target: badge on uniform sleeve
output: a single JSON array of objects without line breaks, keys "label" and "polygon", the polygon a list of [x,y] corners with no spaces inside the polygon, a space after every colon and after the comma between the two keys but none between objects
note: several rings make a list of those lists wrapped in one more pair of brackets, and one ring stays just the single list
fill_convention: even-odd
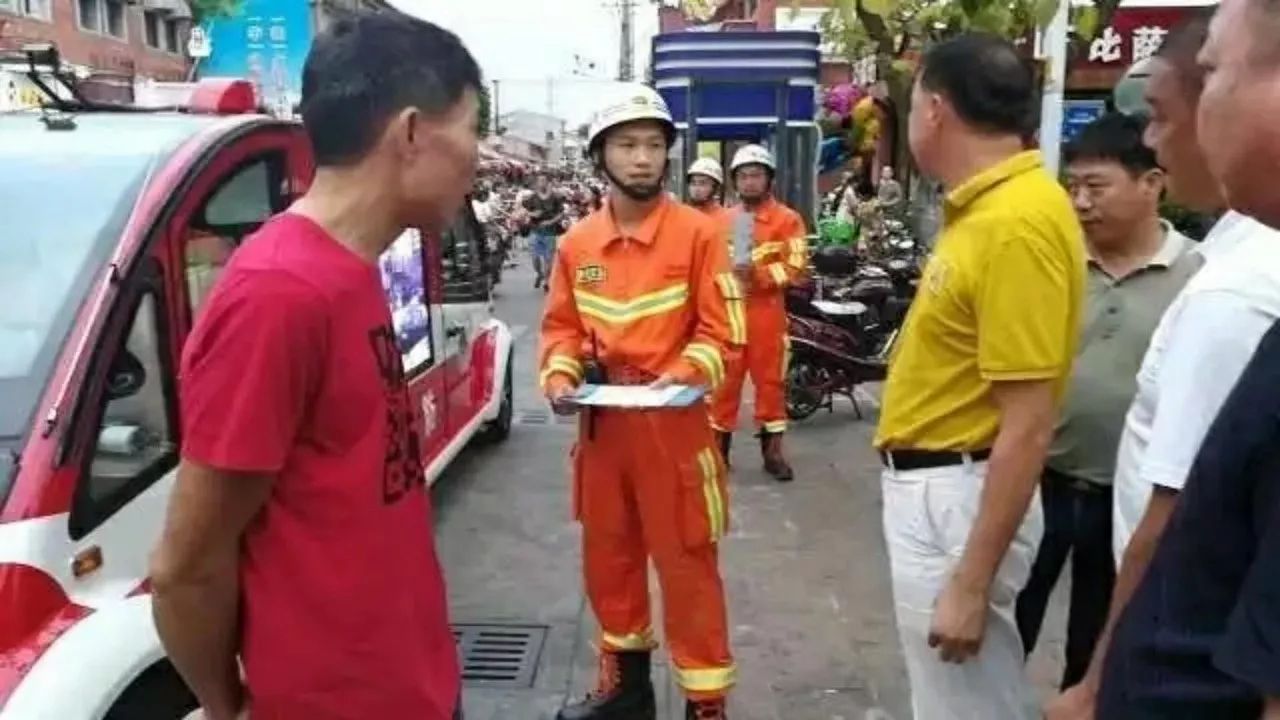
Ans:
[{"label": "badge on uniform sleeve", "polygon": [[580,265],[576,271],[576,285],[583,286],[597,285],[603,283],[606,278],[606,270],[604,266],[597,264]]}]

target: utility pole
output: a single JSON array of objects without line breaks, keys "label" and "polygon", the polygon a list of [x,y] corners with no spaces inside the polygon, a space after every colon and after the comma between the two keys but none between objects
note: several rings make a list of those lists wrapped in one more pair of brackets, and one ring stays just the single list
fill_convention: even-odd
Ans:
[{"label": "utility pole", "polygon": [[624,82],[630,82],[634,80],[634,39],[633,24],[634,0],[621,0],[620,6],[621,20],[620,55],[618,80]]},{"label": "utility pole", "polygon": [[1040,34],[1040,54],[1046,64],[1042,102],[1039,144],[1046,168],[1056,177],[1060,168],[1064,94],[1069,35],[1068,0],[1059,0],[1057,9],[1051,22]]}]

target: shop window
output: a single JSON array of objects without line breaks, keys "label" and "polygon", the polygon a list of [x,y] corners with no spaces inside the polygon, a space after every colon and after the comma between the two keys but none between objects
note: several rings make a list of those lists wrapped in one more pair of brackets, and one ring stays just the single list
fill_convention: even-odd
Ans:
[{"label": "shop window", "polygon": [[48,21],[52,19],[51,14],[51,0],[0,0],[0,10],[26,17]]},{"label": "shop window", "polygon": [[145,42],[148,47],[170,53],[181,53],[181,30],[179,21],[174,19],[166,12],[152,11],[145,11],[144,16]]},{"label": "shop window", "polygon": [[123,39],[127,37],[126,19],[125,12],[126,6],[124,0],[77,0],[78,19],[80,27],[91,32]]}]

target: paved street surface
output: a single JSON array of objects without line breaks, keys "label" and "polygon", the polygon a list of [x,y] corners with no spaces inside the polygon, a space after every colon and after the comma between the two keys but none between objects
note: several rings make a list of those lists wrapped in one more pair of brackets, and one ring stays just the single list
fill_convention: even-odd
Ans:
[{"label": "paved street surface", "polygon": [[[733,646],[741,673],[729,709],[734,720],[866,720],[910,717],[907,683],[893,625],[887,562],[880,529],[879,463],[870,447],[875,405],[864,407],[867,419],[857,420],[849,403],[839,403],[834,414],[824,412],[797,426],[787,439],[798,479],[788,486],[775,483],[761,472],[757,445],[748,432],[740,431],[734,448],[731,487],[732,532],[722,545],[722,566],[728,592]],[[455,623],[546,627],[531,687],[501,688],[470,682],[464,700],[468,720],[538,720],[552,717],[568,696],[578,697],[594,680],[593,622],[581,591],[579,529],[570,517],[567,458],[575,426],[552,419],[538,394],[534,366],[542,293],[533,289],[529,269],[508,270],[496,301],[496,312],[515,332],[516,428],[503,446],[471,448],[434,487],[439,548],[450,587],[451,611]],[[1053,635],[1032,660],[1032,675],[1045,693],[1056,681],[1059,664],[1046,656],[1060,656],[1061,599],[1045,626]],[[662,653],[656,655],[661,718],[681,718],[683,700],[671,685]]]}]

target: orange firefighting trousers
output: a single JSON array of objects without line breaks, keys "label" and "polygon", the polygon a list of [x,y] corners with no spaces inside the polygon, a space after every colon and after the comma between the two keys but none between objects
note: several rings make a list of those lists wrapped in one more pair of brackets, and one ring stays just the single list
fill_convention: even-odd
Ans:
[{"label": "orange firefighting trousers", "polygon": [[757,426],[767,432],[774,433],[784,432],[787,427],[784,380],[789,356],[788,324],[782,291],[759,294],[749,294],[746,301],[747,343],[739,358],[728,364],[724,381],[714,396],[711,412],[712,426],[720,432],[733,432],[736,428],[744,380],[749,372],[755,392],[754,418]]},{"label": "orange firefighting trousers", "polygon": [[695,700],[722,697],[734,683],[736,671],[730,654],[723,584],[718,569],[718,542],[728,527],[728,502],[725,470],[707,423],[705,406],[699,404],[688,409],[653,411],[594,410],[594,421],[583,417],[580,439],[573,452],[575,515],[582,525],[586,593],[601,627],[601,649],[614,651],[645,650],[653,648],[647,559],[652,556],[661,588],[665,635],[678,684]]}]

